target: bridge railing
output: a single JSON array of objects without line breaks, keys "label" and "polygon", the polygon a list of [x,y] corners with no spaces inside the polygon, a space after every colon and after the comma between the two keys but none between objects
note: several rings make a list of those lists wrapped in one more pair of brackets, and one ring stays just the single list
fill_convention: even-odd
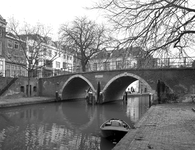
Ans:
[{"label": "bridge railing", "polygon": [[[85,69],[85,72],[100,71],[120,70],[125,69],[157,69],[162,68],[160,69],[173,68],[195,68],[195,58],[189,57],[184,57],[182,58],[165,58],[161,59],[157,58],[149,60],[141,59],[137,59],[137,61],[133,60],[123,61],[118,61],[91,63],[88,64]],[[62,74],[76,73],[80,73],[84,71],[82,71],[82,66],[80,65],[76,65],[68,68],[69,71],[63,72]]]},{"label": "bridge railing", "polygon": [[195,67],[193,63],[194,63],[195,59],[195,58],[189,57],[184,57],[182,58],[170,58],[158,59],[157,63],[157,67],[160,68],[184,68]]},{"label": "bridge railing", "polygon": [[[170,68],[195,68],[195,58],[189,57],[186,57],[182,58],[165,58],[161,59],[157,58],[149,60],[139,59],[141,60],[134,61],[136,60],[121,61],[103,62],[93,63],[89,63],[86,67],[86,72],[96,71],[100,71],[107,70],[107,71],[112,70],[131,69],[147,69]],[[74,66],[70,69],[68,70],[71,70],[76,73],[82,72],[82,68],[81,65],[79,66]]]}]

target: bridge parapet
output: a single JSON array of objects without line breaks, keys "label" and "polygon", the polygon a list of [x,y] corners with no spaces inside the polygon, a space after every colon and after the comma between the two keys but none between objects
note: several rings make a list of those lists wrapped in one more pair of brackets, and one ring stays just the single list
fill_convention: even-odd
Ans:
[{"label": "bridge parapet", "polygon": [[[177,68],[195,68],[195,57],[182,57],[178,58],[178,57],[176,58],[154,58],[150,60],[140,59],[141,58],[136,58],[137,62],[134,61],[136,60],[114,61],[112,59],[112,62],[106,61],[107,62],[102,62],[88,63],[90,64],[86,66],[86,72],[103,71],[119,70],[130,69],[153,69],[158,69]],[[75,66],[69,66],[68,70],[70,70],[70,73],[83,73],[82,71],[82,67],[77,65]],[[69,72],[64,72],[64,74],[67,74]],[[60,73],[63,74],[63,71]]]}]

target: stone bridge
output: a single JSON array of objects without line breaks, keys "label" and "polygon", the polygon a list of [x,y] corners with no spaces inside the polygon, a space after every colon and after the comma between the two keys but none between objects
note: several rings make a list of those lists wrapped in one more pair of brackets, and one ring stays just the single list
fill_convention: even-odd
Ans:
[{"label": "stone bridge", "polygon": [[105,71],[87,72],[83,73],[67,74],[59,76],[48,78],[43,78],[39,79],[39,86],[40,96],[56,96],[56,92],[58,93],[61,100],[75,99],[80,98],[86,98],[86,91],[90,90],[93,94],[97,102],[100,93],[101,98],[101,102],[106,102],[114,100],[121,99],[125,90],[128,86],[128,85],[137,80],[139,80],[144,84],[145,84],[147,88],[147,92],[156,93],[157,85],[158,80],[162,81],[169,89],[175,93],[182,95],[191,94],[195,93],[195,69],[191,68],[168,68],[164,69],[132,69]]}]

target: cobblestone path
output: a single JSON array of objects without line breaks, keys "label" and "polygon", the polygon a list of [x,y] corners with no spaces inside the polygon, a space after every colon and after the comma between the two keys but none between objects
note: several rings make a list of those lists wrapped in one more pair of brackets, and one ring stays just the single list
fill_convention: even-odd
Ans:
[{"label": "cobblestone path", "polygon": [[113,150],[148,150],[152,149],[155,150],[195,150],[195,112],[191,109],[195,107],[195,103],[177,103],[175,104],[164,104],[152,106],[149,110],[135,126],[137,128],[131,131],[115,146]]}]

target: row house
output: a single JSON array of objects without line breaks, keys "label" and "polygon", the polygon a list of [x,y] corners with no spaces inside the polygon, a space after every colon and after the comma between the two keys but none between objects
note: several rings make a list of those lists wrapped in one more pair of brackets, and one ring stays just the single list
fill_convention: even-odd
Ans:
[{"label": "row house", "polygon": [[[36,59],[33,60],[38,62],[36,62],[36,69],[34,72],[34,76],[36,76],[40,78],[43,77],[49,77],[53,76],[60,75],[64,74],[68,72],[72,72],[73,60],[73,56],[71,53],[67,53],[67,51],[57,42],[52,41],[50,37],[42,37],[39,35],[21,35],[23,36],[22,38],[26,41],[28,54],[30,56],[36,53],[35,52],[38,46],[39,52],[39,57]],[[33,39],[38,39],[37,41],[39,41],[36,46],[33,45],[36,41],[34,43]],[[36,38],[35,36],[40,36]]]},{"label": "row house", "polygon": [[6,27],[7,23],[5,19],[2,18],[2,16],[0,16],[0,75],[5,77],[9,77],[26,76],[27,74],[27,72],[25,68],[26,66],[26,61],[25,57],[24,52],[21,47],[19,43],[22,42],[12,34],[7,32],[6,31]]},{"label": "row house", "polygon": [[61,75],[67,73],[73,72],[72,67],[73,69],[73,56],[71,53],[67,53],[64,49],[57,45],[58,44],[54,42],[50,42],[50,44],[43,44],[42,46],[43,50],[43,54],[41,57],[39,64],[39,66],[42,66],[38,73],[39,75],[39,77],[48,77],[52,76]]},{"label": "row house", "polygon": [[115,70],[119,69],[138,68],[148,68],[155,67],[157,64],[156,59],[149,57],[146,58],[146,53],[142,48],[138,47],[132,47],[128,48],[124,48],[116,50],[110,51],[108,51],[105,49],[102,50],[91,59],[89,63],[89,67],[92,71],[105,70]]},{"label": "row house", "polygon": [[[6,32],[6,27],[7,23],[5,19],[0,15],[0,76],[9,77],[28,76],[27,68],[31,66],[29,65],[35,64],[35,67],[33,67],[33,77],[48,77],[56,75],[60,75],[68,72],[72,72],[73,68],[74,58],[72,53],[71,53],[57,42],[52,41],[51,38],[33,34],[29,35],[20,35],[20,37],[17,37],[11,33]],[[38,58],[33,58],[35,53],[34,52],[38,49]],[[32,46],[33,42],[41,44],[36,47]]]},{"label": "row house", "polygon": [[5,19],[4,20],[0,14],[0,76],[5,76],[5,52],[4,52],[6,40],[5,39],[6,33],[5,28],[6,30],[6,25],[7,23]]},{"label": "row house", "polygon": [[6,60],[5,71],[5,76],[8,77],[14,77],[23,76],[27,76],[26,63],[26,59],[23,48],[22,49],[20,42],[24,43],[24,41],[21,41],[12,34],[11,33],[7,33],[6,35],[6,39],[5,56]]}]

